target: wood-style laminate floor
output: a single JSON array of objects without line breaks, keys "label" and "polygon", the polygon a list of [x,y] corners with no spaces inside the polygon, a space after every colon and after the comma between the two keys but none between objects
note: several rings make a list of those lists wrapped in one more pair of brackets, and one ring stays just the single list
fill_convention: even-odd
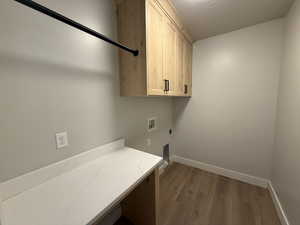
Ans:
[{"label": "wood-style laminate floor", "polygon": [[174,163],[166,171],[160,178],[160,225],[281,225],[278,218],[269,192],[265,189],[220,176],[197,169]]}]

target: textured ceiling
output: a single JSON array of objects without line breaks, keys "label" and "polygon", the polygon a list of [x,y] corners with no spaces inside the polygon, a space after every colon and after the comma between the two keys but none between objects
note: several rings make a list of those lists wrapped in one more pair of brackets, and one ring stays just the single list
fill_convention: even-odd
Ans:
[{"label": "textured ceiling", "polygon": [[290,8],[294,0],[172,0],[184,23],[187,27],[194,40],[202,39],[216,35],[228,32],[267,21],[284,16]]}]

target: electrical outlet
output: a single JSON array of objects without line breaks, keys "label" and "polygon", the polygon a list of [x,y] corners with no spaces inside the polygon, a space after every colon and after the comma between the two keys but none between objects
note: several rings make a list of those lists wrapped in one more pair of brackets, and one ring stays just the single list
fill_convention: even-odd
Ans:
[{"label": "electrical outlet", "polygon": [[65,147],[69,145],[68,142],[68,137],[67,132],[63,132],[61,133],[57,133],[56,136],[56,143],[57,149],[59,149]]}]

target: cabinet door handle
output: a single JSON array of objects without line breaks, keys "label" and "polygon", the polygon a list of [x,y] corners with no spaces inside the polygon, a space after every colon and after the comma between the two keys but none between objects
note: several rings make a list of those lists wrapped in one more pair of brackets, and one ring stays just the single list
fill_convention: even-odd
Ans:
[{"label": "cabinet door handle", "polygon": [[167,80],[164,80],[165,84],[164,90],[165,94],[167,91]]},{"label": "cabinet door handle", "polygon": [[170,81],[168,80],[164,80],[165,84],[165,87],[164,91],[166,94],[169,90],[170,92]]},{"label": "cabinet door handle", "polygon": [[184,94],[188,94],[188,85],[184,85]]}]

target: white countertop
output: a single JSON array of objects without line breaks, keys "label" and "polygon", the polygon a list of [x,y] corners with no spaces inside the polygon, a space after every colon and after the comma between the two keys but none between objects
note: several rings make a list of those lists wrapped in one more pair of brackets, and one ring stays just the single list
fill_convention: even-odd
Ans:
[{"label": "white countertop", "polygon": [[119,201],[139,182],[153,171],[162,161],[161,157],[156,156],[130,148],[124,147],[120,149],[107,152],[96,159],[85,163],[76,168],[61,174],[25,191],[2,202],[2,225],[87,225],[95,218],[103,215],[114,205]]}]

